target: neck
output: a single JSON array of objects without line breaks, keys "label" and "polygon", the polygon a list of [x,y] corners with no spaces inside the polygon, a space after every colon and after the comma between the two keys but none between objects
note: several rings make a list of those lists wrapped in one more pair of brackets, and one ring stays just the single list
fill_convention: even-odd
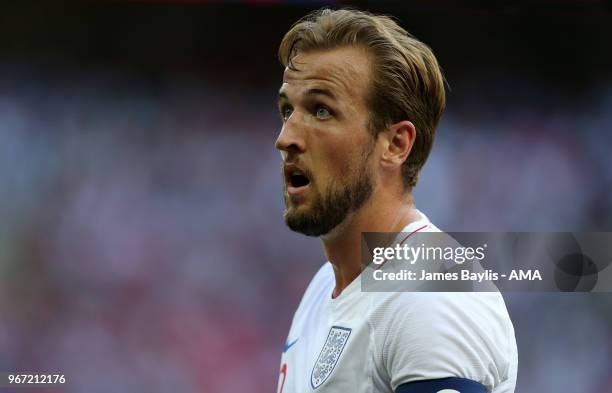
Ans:
[{"label": "neck", "polygon": [[412,201],[412,197],[405,198],[405,200],[387,200],[386,201],[384,195],[378,198],[373,197],[358,211],[350,214],[341,224],[328,234],[321,237],[327,258],[332,264],[334,269],[336,284],[332,297],[337,297],[361,272],[361,237],[363,232],[399,232],[407,225],[420,219],[420,216],[416,210]]}]

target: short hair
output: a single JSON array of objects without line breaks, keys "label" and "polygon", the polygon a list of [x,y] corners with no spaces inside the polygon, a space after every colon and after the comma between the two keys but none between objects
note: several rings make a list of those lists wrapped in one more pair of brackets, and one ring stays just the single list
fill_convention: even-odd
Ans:
[{"label": "short hair", "polygon": [[278,53],[279,59],[284,67],[295,69],[292,60],[298,53],[319,50],[327,50],[349,46],[362,47],[366,49],[372,60],[372,74],[370,90],[365,100],[371,112],[369,126],[374,136],[391,125],[403,120],[410,120],[416,127],[416,139],[411,152],[402,166],[402,176],[405,189],[411,190],[416,185],[419,173],[431,151],[437,125],[445,108],[445,81],[439,65],[431,49],[402,28],[390,17],[352,9],[344,9],[332,10],[327,8],[312,12],[295,23],[282,39]]}]

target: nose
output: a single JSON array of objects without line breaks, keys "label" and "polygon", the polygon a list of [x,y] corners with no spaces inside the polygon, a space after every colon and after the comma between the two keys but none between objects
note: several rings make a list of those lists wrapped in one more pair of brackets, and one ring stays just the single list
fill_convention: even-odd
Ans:
[{"label": "nose", "polygon": [[298,121],[296,114],[294,112],[284,124],[278,137],[275,142],[275,146],[281,153],[281,154],[285,160],[286,155],[293,155],[297,153],[303,153],[305,149],[305,143],[303,131]]}]

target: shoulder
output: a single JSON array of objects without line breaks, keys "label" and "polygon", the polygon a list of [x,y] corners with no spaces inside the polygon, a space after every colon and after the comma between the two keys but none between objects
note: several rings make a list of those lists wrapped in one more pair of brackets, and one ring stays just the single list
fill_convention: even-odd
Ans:
[{"label": "shoulder", "polygon": [[516,346],[513,327],[508,315],[503,299],[499,293],[439,293],[397,293],[385,297],[374,307],[380,309],[372,315],[378,315],[378,320],[373,322],[380,338],[383,366],[388,374],[393,388],[405,383],[419,380],[452,377],[466,378],[483,384],[492,391],[494,387],[511,377],[511,366],[515,360]]},{"label": "shoulder", "polygon": [[464,328],[471,327],[473,331],[492,330],[505,334],[512,326],[504,301],[500,293],[496,292],[399,292],[377,296],[373,303],[373,308],[378,311],[379,317],[384,317],[388,323],[409,324],[410,328],[407,334],[414,335],[435,330],[448,330],[450,334],[462,327]]}]

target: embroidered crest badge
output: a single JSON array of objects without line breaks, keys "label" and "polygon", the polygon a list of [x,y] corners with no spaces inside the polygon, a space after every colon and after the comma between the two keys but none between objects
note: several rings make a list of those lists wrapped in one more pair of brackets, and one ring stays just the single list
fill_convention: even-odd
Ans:
[{"label": "embroidered crest badge", "polygon": [[311,375],[311,385],[313,389],[316,389],[328,379],[339,359],[351,333],[351,329],[338,326],[332,326],[328,334],[327,338],[319,355],[314,365]]}]

